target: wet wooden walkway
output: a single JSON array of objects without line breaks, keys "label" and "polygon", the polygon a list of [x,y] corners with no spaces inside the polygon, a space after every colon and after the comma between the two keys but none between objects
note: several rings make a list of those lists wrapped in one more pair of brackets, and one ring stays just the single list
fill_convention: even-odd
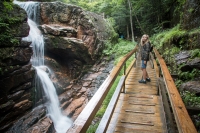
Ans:
[{"label": "wet wooden walkway", "polygon": [[161,98],[159,97],[158,86],[155,69],[151,68],[150,62],[148,62],[147,69],[149,75],[152,81],[145,84],[138,83],[138,80],[140,80],[142,75],[142,72],[140,68],[141,64],[141,63],[140,59],[138,59],[135,67],[132,68],[130,74],[129,74],[125,83],[125,93],[120,93],[120,96],[112,117],[110,123],[106,132],[109,133],[115,132],[126,133],[165,133],[166,131],[166,127],[162,104]]},{"label": "wet wooden walkway", "polygon": [[[124,66],[124,75],[121,77],[117,87],[103,116],[95,133],[111,133],[115,132],[122,133],[170,133],[174,132],[185,133],[198,133],[188,113],[167,67],[164,60],[155,48],[154,51],[156,61],[152,55],[151,60],[154,64],[154,69],[151,68],[151,64],[152,63],[148,62],[147,69],[149,75],[151,79],[151,82],[147,82],[147,84],[142,84],[138,83],[142,76],[142,71],[140,70],[141,62],[140,58],[136,58],[136,64],[134,59],[132,64],[126,69],[126,62],[132,55],[136,53],[137,49],[136,46],[133,50],[123,57],[113,69],[110,74],[102,84],[95,94],[83,110],[75,121],[70,129],[68,129],[67,133],[85,133],[90,125],[98,110],[106,96],[109,90],[122,69]],[[124,83],[125,85],[125,93],[124,90]],[[157,62],[160,66],[158,68]]]}]

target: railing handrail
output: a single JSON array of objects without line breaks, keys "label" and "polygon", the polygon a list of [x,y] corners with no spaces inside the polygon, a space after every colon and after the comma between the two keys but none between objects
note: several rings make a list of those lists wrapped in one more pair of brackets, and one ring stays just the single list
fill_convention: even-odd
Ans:
[{"label": "railing handrail", "polygon": [[177,126],[179,133],[197,133],[197,131],[187,111],[180,95],[173,80],[167,67],[164,60],[155,48],[154,47],[154,52],[157,58],[161,68],[161,70],[168,94],[170,102],[174,115]]},{"label": "railing handrail", "polygon": [[108,92],[118,75],[121,70],[123,66],[126,62],[136,51],[138,47],[136,46],[133,50],[123,57],[118,63],[112,70],[110,74],[103,83],[97,91],[92,98],[85,107],[74,122],[71,128],[68,129],[67,133],[79,133],[86,132],[99,108],[100,107]]},{"label": "railing handrail", "polygon": [[125,78],[126,76],[125,75],[121,77],[117,87],[116,88],[116,89],[112,97],[106,110],[101,120],[95,133],[105,133],[107,129],[109,124],[115,108],[120,95],[121,90],[123,87],[124,81],[125,83]]},{"label": "railing handrail", "polygon": [[[120,81],[119,81],[114,93],[111,99],[101,120],[95,133],[99,133],[106,132],[114,111],[120,95],[120,91],[121,92],[125,93],[125,84],[126,78],[127,78],[129,74],[136,62],[136,59],[134,59],[131,64],[130,64],[128,68],[123,76],[121,76]],[[123,92],[122,90],[123,87]]]}]

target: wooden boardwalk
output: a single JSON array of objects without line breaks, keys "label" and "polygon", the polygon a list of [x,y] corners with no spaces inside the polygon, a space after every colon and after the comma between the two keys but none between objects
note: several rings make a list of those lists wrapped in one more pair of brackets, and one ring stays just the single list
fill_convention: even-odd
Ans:
[{"label": "wooden boardwalk", "polygon": [[116,107],[107,130],[106,132],[109,133],[117,132],[124,133],[163,133],[167,132],[164,115],[163,107],[162,102],[160,96],[159,98],[158,86],[155,69],[151,69],[150,62],[148,62],[147,69],[149,75],[152,81],[145,84],[138,83],[138,80],[140,80],[142,75],[142,72],[140,68],[141,64],[141,63],[140,59],[138,59],[135,67],[132,68],[130,74],[129,74],[125,83],[125,93],[121,93]]},{"label": "wooden boardwalk", "polygon": [[[154,64],[155,69],[151,69],[151,64],[148,62],[147,70],[152,82],[147,82],[147,84],[142,84],[138,83],[142,76],[142,71],[140,70],[141,62],[139,58],[137,58],[137,61],[133,60],[132,64],[128,67],[121,78],[112,97],[108,106],[102,118],[96,131],[96,133],[111,133],[115,132],[124,133],[174,133],[178,132],[181,133],[198,133],[189,115],[176,86],[172,78],[164,60],[156,49],[154,49],[154,55],[153,57],[151,54],[151,59]],[[82,111],[74,122],[71,128],[66,133],[85,133],[91,124],[91,123],[107,94],[123,67],[126,68],[126,62],[131,56],[137,52],[137,47],[136,47],[121,59],[113,69],[110,74],[102,84],[95,94]],[[122,89],[124,91],[125,88],[125,93],[121,93]],[[156,61],[154,57],[154,56],[156,57]]]}]

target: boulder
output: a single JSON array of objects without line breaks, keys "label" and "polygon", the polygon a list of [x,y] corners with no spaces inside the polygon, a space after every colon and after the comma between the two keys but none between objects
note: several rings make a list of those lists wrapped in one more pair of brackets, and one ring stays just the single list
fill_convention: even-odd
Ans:
[{"label": "boulder", "polygon": [[192,68],[199,69],[200,71],[200,58],[198,57],[197,57],[193,59],[188,61],[186,65],[187,65]]},{"label": "boulder", "polygon": [[179,89],[181,91],[188,91],[193,93],[200,94],[200,85],[199,81],[189,81],[187,82],[182,84]]},{"label": "boulder", "polygon": [[179,53],[174,55],[175,61],[176,59],[176,64],[179,65],[183,63],[186,63],[187,61],[191,56],[189,51],[182,51]]},{"label": "boulder", "polygon": [[200,69],[200,58],[198,57],[197,57],[193,59],[191,59],[190,51],[181,51],[180,53],[175,55],[176,64],[178,65],[183,64],[185,64],[181,67],[181,71],[185,72],[186,71],[192,71],[194,69]]},{"label": "boulder", "polygon": [[82,68],[86,65],[90,65],[94,64],[101,55],[102,51],[104,47],[104,40],[109,39],[112,35],[111,30],[102,16],[96,14],[91,12],[86,11],[81,8],[77,6],[65,4],[61,2],[42,2],[40,5],[41,10],[40,17],[41,15],[40,28],[44,35],[46,54],[48,57],[55,59],[58,63],[66,68],[64,72],[68,74],[72,78],[78,78],[81,74]]},{"label": "boulder", "polygon": [[12,128],[11,128],[7,131],[12,132],[19,132],[23,133],[24,132],[28,132],[29,129],[30,131],[32,126],[33,128],[32,130],[36,129],[33,127],[35,127],[34,125],[38,122],[39,122],[40,119],[45,116],[46,112],[46,108],[43,106],[37,106],[39,107],[35,108],[31,111],[26,114],[22,117],[16,122],[15,123]]}]

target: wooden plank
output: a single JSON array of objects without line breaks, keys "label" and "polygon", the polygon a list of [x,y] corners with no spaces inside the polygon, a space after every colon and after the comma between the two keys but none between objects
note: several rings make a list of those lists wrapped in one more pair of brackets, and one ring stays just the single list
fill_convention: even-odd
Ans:
[{"label": "wooden plank", "polygon": [[115,132],[126,133],[163,133],[163,131],[159,130],[144,128],[143,129],[137,128],[129,128],[121,126],[117,126],[115,130]]},{"label": "wooden plank", "polygon": [[157,58],[160,64],[163,76],[167,89],[169,97],[170,102],[172,107],[175,118],[179,132],[182,133],[197,133],[197,131],[187,111],[180,95],[173,80],[167,67],[164,60],[160,55],[157,50],[154,50],[155,53]]},{"label": "wooden plank", "polygon": [[112,97],[106,110],[102,118],[98,127],[96,131],[96,133],[101,133],[106,131],[111,118],[115,107],[118,99],[119,98],[119,94],[120,94],[122,88],[125,81],[125,76],[122,76],[116,89]]},{"label": "wooden plank", "polygon": [[136,91],[136,89],[132,90],[134,89],[128,89],[127,87],[126,92],[128,94],[133,94],[137,93],[146,94],[150,94],[155,95],[159,92],[157,90],[153,89],[152,90],[148,89],[147,88],[144,92],[144,89],[138,89],[138,87]]},{"label": "wooden plank", "polygon": [[[162,124],[160,123],[154,123],[155,125],[154,126],[150,125],[135,124],[133,123],[119,123],[117,124],[115,129],[117,129],[117,127],[120,127],[118,126],[128,128],[133,130],[136,129],[140,129],[155,130],[162,131],[163,132],[164,131],[162,127]],[[122,131],[120,128],[119,131]]]},{"label": "wooden plank", "polygon": [[155,90],[153,89],[158,90],[157,85],[157,84],[150,83],[148,84],[138,86],[137,83],[133,84],[131,84],[127,83],[126,86],[127,89],[144,89],[144,91],[147,90]]},{"label": "wooden plank", "polygon": [[159,96],[145,94],[128,94],[124,96],[127,97],[135,97],[144,98],[148,98],[152,99],[153,98],[157,98]]},{"label": "wooden plank", "polygon": [[121,115],[119,118],[119,120],[122,119],[127,119],[129,121],[133,120],[134,122],[134,120],[143,121],[150,121],[159,123],[163,123],[162,122],[159,116],[154,115],[150,115],[146,114],[147,115],[141,115],[143,114],[139,115],[135,114],[136,115],[127,114],[123,114],[125,115]]},{"label": "wooden plank", "polygon": [[[157,97],[149,98],[145,98],[139,97],[141,98],[136,97],[132,97],[128,96],[130,97],[126,97],[125,96],[124,101],[126,101],[132,102],[130,101],[135,102],[139,102],[137,101],[142,102],[143,100],[143,102],[147,101],[145,102],[154,103],[159,103],[159,101]],[[126,103],[127,103],[128,102],[126,102]]]},{"label": "wooden plank", "polygon": [[143,113],[141,112],[154,113],[159,113],[160,112],[160,108],[159,110],[158,105],[157,107],[153,106],[138,105],[130,104],[126,104],[128,105],[123,105],[121,110],[124,110],[126,112],[130,112],[141,113],[139,112]]}]

